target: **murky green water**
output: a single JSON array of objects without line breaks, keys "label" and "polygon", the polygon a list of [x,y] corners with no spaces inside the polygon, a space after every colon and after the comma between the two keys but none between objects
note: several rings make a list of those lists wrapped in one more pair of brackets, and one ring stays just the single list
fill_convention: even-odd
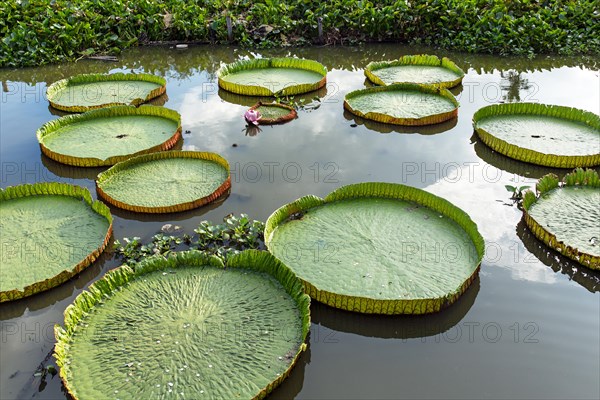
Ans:
[{"label": "murky green water", "polygon": [[[230,212],[245,212],[254,218],[265,220],[274,209],[305,194],[325,195],[341,185],[364,181],[399,182],[423,188],[448,199],[472,215],[486,241],[487,251],[479,277],[456,304],[438,314],[420,317],[378,317],[347,313],[314,303],[312,307],[313,322],[309,348],[289,378],[271,397],[313,399],[394,398],[600,398],[600,276],[546,249],[526,228],[504,185],[526,185],[547,172],[567,173],[508,160],[475,140],[471,123],[472,114],[481,106],[507,100],[536,101],[576,107],[599,113],[600,103],[600,80],[596,63],[580,59],[546,57],[534,60],[467,55],[388,45],[372,45],[365,47],[292,49],[288,53],[318,60],[329,68],[327,88],[317,93],[321,102],[299,112],[299,118],[286,125],[247,130],[241,114],[257,100],[218,91],[215,72],[221,62],[230,62],[252,53],[227,47],[199,47],[181,51],[165,48],[143,48],[124,53],[119,62],[82,61],[71,64],[19,70],[0,70],[2,85],[0,128],[1,187],[39,181],[67,181],[94,189],[93,179],[101,169],[80,169],[61,165],[42,156],[34,134],[38,126],[62,114],[49,108],[44,96],[46,85],[76,73],[125,70],[144,71],[165,76],[168,82],[167,96],[157,101],[182,113],[184,136],[179,148],[219,152],[232,166],[232,191],[227,198],[209,207],[173,215],[143,216],[113,209],[115,237],[132,236],[150,237],[165,223],[179,224],[189,232],[203,219],[217,221]],[[467,71],[462,87],[452,90],[461,103],[458,119],[433,127],[401,128],[355,119],[342,108],[344,93],[366,86],[362,69],[369,62],[425,51],[450,57]],[[65,399],[58,376],[42,378],[33,375],[40,364],[52,364],[53,324],[62,322],[62,311],[81,290],[118,263],[108,254],[71,282],[26,300],[1,305],[0,399],[30,398]],[[261,55],[287,55],[289,50],[276,50]],[[443,254],[427,254],[435,262],[442,262]],[[308,103],[316,94],[305,96]]]}]

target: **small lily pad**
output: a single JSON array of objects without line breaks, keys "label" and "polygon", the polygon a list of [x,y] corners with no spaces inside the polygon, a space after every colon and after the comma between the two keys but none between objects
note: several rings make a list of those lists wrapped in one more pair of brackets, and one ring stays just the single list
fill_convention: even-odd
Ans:
[{"label": "small lily pad", "polygon": [[261,117],[258,121],[259,124],[279,124],[287,122],[297,118],[297,112],[293,107],[279,103],[265,103],[259,102],[249,109],[259,111]]}]

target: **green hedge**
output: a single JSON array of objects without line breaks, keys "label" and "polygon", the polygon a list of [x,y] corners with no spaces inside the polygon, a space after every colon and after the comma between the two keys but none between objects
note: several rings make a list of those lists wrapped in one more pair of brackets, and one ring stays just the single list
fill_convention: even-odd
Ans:
[{"label": "green hedge", "polygon": [[[228,1],[206,0],[145,0],[133,1],[115,0],[107,2],[99,0],[3,0],[0,5],[0,66],[28,66],[67,60],[98,53],[117,53],[124,48],[149,41],[194,41],[220,43],[227,41],[226,16],[231,16],[234,25],[233,42],[250,47],[271,47],[283,45],[301,45],[319,42],[317,31],[318,19],[322,18],[324,43],[351,44],[366,41],[389,41],[428,45],[471,52],[531,55],[537,53],[578,54],[600,54],[600,11],[595,0],[388,0],[378,1],[334,0],[325,2],[314,0],[232,0]],[[274,30],[264,29],[263,25],[270,25]]]}]

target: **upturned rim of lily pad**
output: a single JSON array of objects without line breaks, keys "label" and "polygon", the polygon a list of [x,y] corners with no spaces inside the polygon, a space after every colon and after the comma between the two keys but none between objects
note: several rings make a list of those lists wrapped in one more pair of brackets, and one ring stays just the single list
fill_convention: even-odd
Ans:
[{"label": "upturned rim of lily pad", "polygon": [[591,112],[571,107],[523,102],[525,103],[507,103],[485,106],[476,111],[473,117],[473,126],[476,133],[483,143],[495,151],[503,155],[517,160],[548,167],[563,168],[592,167],[600,164],[600,154],[590,155],[560,155],[544,153],[518,146],[501,139],[479,126],[480,122],[486,118],[498,116],[507,116],[528,115],[555,118],[581,123],[600,131],[600,116]]},{"label": "upturned rim of lily pad", "polygon": [[[122,162],[116,164],[107,170],[99,174],[96,183],[96,187],[99,197],[108,203],[114,206],[125,210],[142,213],[171,213],[185,211],[200,207],[215,201],[231,188],[231,179],[229,163],[223,157],[216,153],[208,152],[169,150],[167,151],[152,153],[134,157]],[[111,178],[112,176],[136,165],[166,159],[178,159],[176,158],[195,159],[209,161],[214,163],[224,168],[227,172],[227,177],[214,192],[209,195],[187,202],[165,206],[161,206],[153,207],[129,204],[119,201],[103,190],[102,184]]]},{"label": "upturned rim of lily pad", "polygon": [[[422,55],[409,55],[403,56],[396,60],[371,62],[365,67],[364,74],[369,80],[377,85],[384,86],[388,85],[382,79],[375,74],[375,71],[391,67],[412,65],[419,66],[432,66],[446,69],[456,74],[457,78],[453,80],[429,84],[441,88],[451,88],[460,84],[465,74],[463,70],[447,57],[440,58],[434,55],[420,54]],[[419,84],[419,82],[394,82],[394,84],[401,83],[415,83]]]},{"label": "upturned rim of lily pad", "polygon": [[319,288],[318,283],[309,282],[302,279],[306,291],[313,299],[332,307],[360,313],[393,315],[402,314],[425,314],[439,311],[453,304],[467,289],[479,273],[485,250],[485,243],[476,225],[467,213],[447,200],[420,189],[396,183],[378,182],[364,182],[340,187],[323,198],[312,195],[302,197],[279,208],[270,215],[265,224],[264,236],[266,248],[271,252],[276,244],[273,239],[276,228],[284,224],[296,215],[308,212],[312,209],[345,200],[351,200],[363,198],[375,198],[410,201],[436,211],[454,221],[466,232],[473,244],[477,255],[472,272],[464,281],[461,286],[441,297],[425,299],[380,299],[361,296],[336,293]]},{"label": "upturned rim of lily pad", "polygon": [[168,258],[156,256],[148,258],[134,269],[125,264],[107,272],[102,278],[90,285],[88,289],[80,293],[64,311],[64,327],[56,323],[54,327],[56,342],[53,353],[60,368],[60,377],[69,395],[74,399],[79,399],[71,378],[69,349],[72,338],[76,333],[78,325],[96,306],[110,300],[111,293],[121,290],[125,290],[129,282],[141,278],[150,273],[157,271],[182,267],[203,268],[207,267],[223,269],[244,269],[257,273],[263,273],[269,275],[279,282],[283,288],[296,304],[300,315],[302,328],[301,341],[297,350],[284,373],[279,376],[256,394],[252,399],[263,399],[288,377],[301,355],[307,348],[306,342],[310,329],[311,322],[310,315],[310,297],[304,292],[302,282],[291,270],[268,252],[256,250],[246,250],[230,257],[226,265],[217,257],[195,250],[176,253]]},{"label": "upturned rim of lily pad", "polygon": [[97,214],[105,218],[109,224],[107,231],[101,244],[93,251],[73,266],[67,266],[67,268],[55,276],[31,284],[21,289],[16,289],[0,292],[0,303],[10,301],[21,299],[48,290],[65,282],[81,272],[94,262],[102,253],[107,247],[113,232],[112,217],[110,210],[105,204],[98,200],[93,201],[90,191],[86,188],[65,183],[53,182],[41,182],[43,183],[27,184],[15,186],[10,186],[4,189],[0,188],[0,202],[32,196],[63,196],[72,197],[83,201]]},{"label": "upturned rim of lily pad", "polygon": [[[241,60],[220,67],[217,72],[218,84],[221,88],[227,91],[243,95],[256,96],[274,96],[278,95],[285,96],[300,94],[317,90],[325,86],[326,82],[327,68],[320,63],[314,60],[290,57],[284,57],[282,58],[260,58]],[[261,69],[267,68],[279,68],[300,69],[315,72],[323,77],[318,81],[313,83],[298,84],[288,86],[278,91],[273,91],[268,86],[252,85],[248,85],[230,82],[224,79],[227,76],[244,70]]]},{"label": "upturned rim of lily pad", "polygon": [[[129,105],[138,106],[155,98],[160,96],[166,92],[166,82],[165,78],[151,74],[143,73],[122,73],[101,74],[82,74],[59,80],[55,82],[48,87],[46,92],[48,100],[51,106],[59,110],[78,113],[88,111],[94,109],[120,105]],[[158,84],[160,86],[152,90],[143,98],[137,98],[128,104],[121,102],[113,102],[96,105],[73,105],[73,106],[61,104],[59,100],[55,98],[61,91],[70,86],[103,82],[114,82],[122,81],[127,82],[136,81],[140,81]]]},{"label": "upturned rim of lily pad", "polygon": [[[138,107],[132,106],[114,106],[95,109],[79,114],[66,115],[55,120],[49,121],[37,130],[36,135],[42,152],[51,159],[60,163],[80,167],[91,167],[110,166],[136,156],[161,151],[170,150],[181,138],[181,115],[176,111],[163,107],[148,105],[143,105]],[[177,124],[177,128],[171,136],[162,143],[134,153],[110,157],[106,159],[101,159],[93,157],[78,157],[55,152],[48,148],[44,143],[44,138],[62,128],[71,124],[84,123],[91,120],[105,118],[109,119],[124,116],[151,116],[164,118],[173,121]]]},{"label": "upturned rim of lily pad", "polygon": [[[577,168],[572,172],[564,176],[562,181],[554,174],[548,174],[543,177],[537,182],[535,192],[531,190],[526,191],[523,198],[523,217],[528,228],[535,236],[550,248],[592,270],[600,270],[600,256],[587,253],[558,239],[555,234],[546,229],[541,225],[530,215],[529,211],[533,205],[544,200],[544,195],[554,190],[560,190],[564,187],[584,187],[595,188],[600,191],[600,176],[595,170],[589,169]],[[562,210],[556,210],[558,214]]]},{"label": "upturned rim of lily pad", "polygon": [[[459,104],[455,97],[449,90],[431,85],[408,83],[393,84],[395,85],[379,86],[356,90],[349,93],[345,96],[344,103],[344,108],[353,114],[366,119],[378,122],[397,125],[412,126],[432,125],[450,120],[457,117]],[[436,114],[427,115],[417,118],[398,118],[384,113],[374,112],[370,112],[364,113],[352,107],[350,103],[352,99],[360,96],[385,92],[402,92],[405,91],[418,91],[428,95],[438,96],[450,101],[454,106],[454,110]]]}]

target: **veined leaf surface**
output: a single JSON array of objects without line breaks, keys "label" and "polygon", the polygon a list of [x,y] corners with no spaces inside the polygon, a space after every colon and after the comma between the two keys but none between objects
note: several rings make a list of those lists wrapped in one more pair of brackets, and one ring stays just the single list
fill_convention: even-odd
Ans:
[{"label": "veined leaf surface", "polygon": [[302,284],[285,266],[266,252],[246,251],[231,258],[226,269],[218,258],[195,252],[181,253],[169,259],[152,259],[132,270],[127,265],[111,272],[75,299],[65,312],[65,327],[55,327],[57,340],[55,354],[63,382],[72,396],[77,399],[160,398],[254,399],[264,397],[288,375],[304,347],[310,324],[309,297],[302,292]]}]

